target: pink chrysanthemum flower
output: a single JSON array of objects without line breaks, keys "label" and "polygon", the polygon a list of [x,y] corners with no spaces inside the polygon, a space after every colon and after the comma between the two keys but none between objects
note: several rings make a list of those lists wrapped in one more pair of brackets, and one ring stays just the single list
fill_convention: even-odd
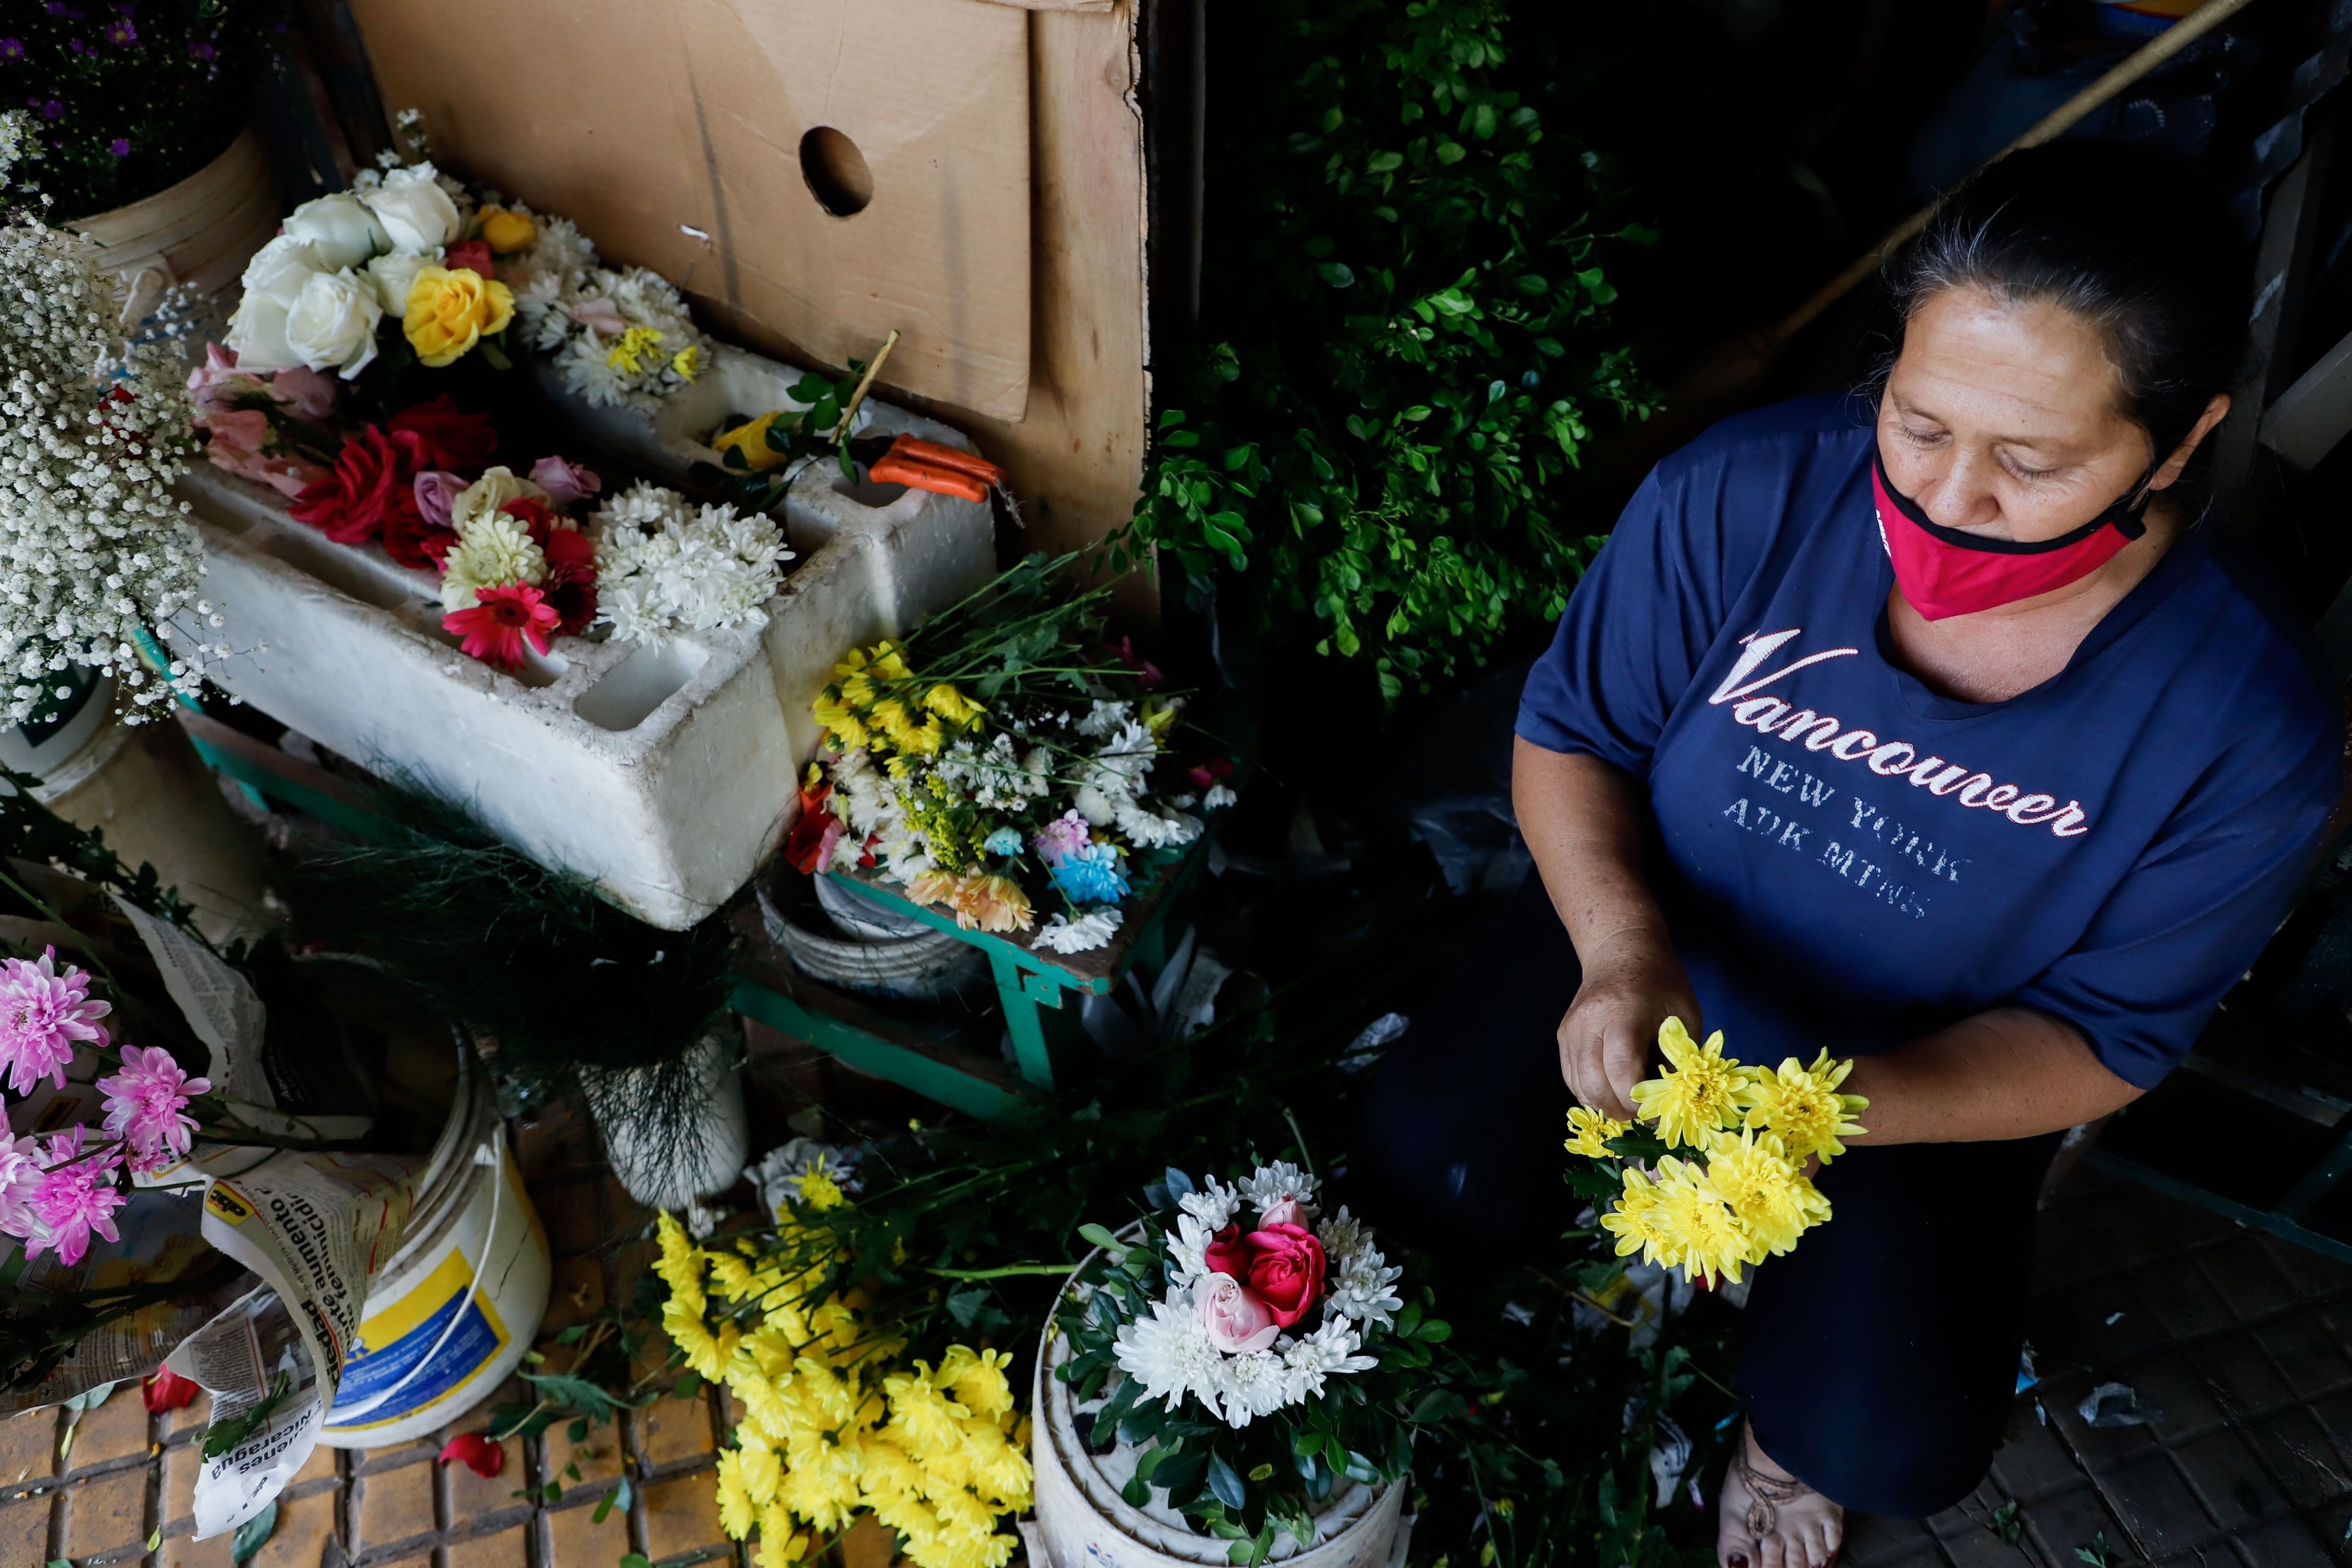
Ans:
[{"label": "pink chrysanthemum flower", "polygon": [[1085,847],[1090,841],[1089,825],[1080,814],[1073,810],[1046,825],[1034,836],[1033,846],[1044,864],[1050,868],[1058,867],[1066,857]]},{"label": "pink chrysanthemum flower", "polygon": [[32,1237],[38,1225],[30,1205],[40,1186],[44,1172],[37,1139],[29,1136],[11,1140],[0,1135],[0,1232],[21,1238]]},{"label": "pink chrysanthemum flower", "polygon": [[27,1260],[53,1248],[60,1261],[69,1266],[79,1263],[87,1252],[93,1234],[111,1243],[121,1240],[110,1215],[128,1200],[114,1182],[121,1162],[121,1146],[109,1144],[84,1158],[83,1148],[88,1128],[77,1126],[49,1140],[43,1152],[46,1173],[30,1206],[39,1224],[25,1247]]},{"label": "pink chrysanthemum flower", "polygon": [[130,1152],[130,1163],[134,1172],[152,1173],[163,1169],[187,1153],[197,1121],[184,1113],[192,1097],[210,1090],[208,1079],[190,1079],[165,1048],[128,1046],[121,1052],[121,1071],[95,1082],[104,1097],[104,1130],[123,1140]]},{"label": "pink chrysanthemum flower", "polygon": [[45,1076],[52,1076],[55,1087],[64,1087],[66,1068],[79,1042],[105,1043],[109,1036],[95,1021],[111,1012],[110,1004],[88,997],[89,975],[69,963],[61,975],[55,967],[53,946],[37,963],[12,958],[0,964],[0,1066],[9,1068],[8,1087],[21,1096]]}]

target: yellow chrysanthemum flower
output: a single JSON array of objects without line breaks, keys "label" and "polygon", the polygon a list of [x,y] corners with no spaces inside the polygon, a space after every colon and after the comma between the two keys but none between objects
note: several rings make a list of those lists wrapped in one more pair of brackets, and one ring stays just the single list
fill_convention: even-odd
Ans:
[{"label": "yellow chrysanthemum flower", "polygon": [[1664,1155],[1660,1161],[1653,1226],[1675,1241],[1684,1268],[1712,1281],[1718,1275],[1738,1283],[1750,1245],[1749,1237],[1723,1194],[1714,1187],[1706,1166]]},{"label": "yellow chrysanthemum flower", "polygon": [[663,335],[658,330],[643,326],[628,327],[607,352],[607,365],[630,375],[642,374],[646,358],[659,359]]},{"label": "yellow chrysanthemum flower", "polygon": [[690,344],[672,355],[671,363],[673,371],[683,380],[691,384],[696,380],[699,367],[699,345]]},{"label": "yellow chrysanthemum flower", "polygon": [[848,752],[866,748],[869,740],[869,734],[862,719],[847,703],[831,697],[820,695],[813,704],[814,714],[838,751]]},{"label": "yellow chrysanthemum flower", "polygon": [[1590,1158],[1609,1158],[1608,1141],[1630,1131],[1630,1124],[1609,1117],[1581,1105],[1570,1109],[1568,1118],[1571,1135],[1563,1145],[1568,1152]]},{"label": "yellow chrysanthemum flower", "polygon": [[1777,1135],[1747,1130],[1738,1134],[1718,1133],[1708,1152],[1706,1178],[1737,1216],[1752,1242],[1745,1261],[1760,1262],[1765,1256],[1786,1254],[1808,1227],[1829,1218],[1830,1205],[1787,1155]]},{"label": "yellow chrysanthemum flower", "polygon": [[810,1543],[806,1534],[794,1530],[790,1510],[778,1502],[761,1510],[759,1521],[760,1545],[755,1561],[759,1568],[791,1568],[806,1558]]},{"label": "yellow chrysanthemum flower", "polygon": [[846,1203],[846,1196],[838,1183],[823,1169],[813,1167],[795,1178],[794,1184],[801,1200],[813,1210],[823,1211],[841,1206]]},{"label": "yellow chrysanthemum flower", "polygon": [[1845,1151],[1843,1137],[1864,1134],[1867,1130],[1851,1119],[1851,1114],[1868,1108],[1866,1098],[1837,1092],[1854,1065],[1851,1059],[1833,1062],[1825,1047],[1809,1068],[1793,1057],[1785,1059],[1776,1071],[1756,1069],[1741,1094],[1746,1127],[1777,1132],[1791,1158],[1799,1162],[1816,1156],[1825,1163]]},{"label": "yellow chrysanthemum flower", "polygon": [[720,1451],[717,1462],[716,1486],[720,1526],[730,1539],[740,1541],[747,1537],[757,1524],[757,1509],[742,1479],[741,1453],[738,1450],[729,1449]]},{"label": "yellow chrysanthemum flower", "polygon": [[1657,1224],[1657,1187],[1640,1168],[1628,1165],[1622,1173],[1620,1195],[1599,1219],[1600,1226],[1616,1237],[1615,1256],[1625,1257],[1640,1252],[1644,1263],[1655,1262],[1670,1268],[1679,1266],[1681,1259],[1678,1239]]},{"label": "yellow chrysanthemum flower", "polygon": [[942,682],[931,687],[923,697],[923,705],[942,720],[968,730],[978,730],[985,718],[985,710],[962,693],[953,684]]},{"label": "yellow chrysanthemum flower", "polygon": [[1656,1122],[1659,1134],[1669,1147],[1704,1147],[1708,1136],[1718,1130],[1737,1126],[1740,1117],[1738,1098],[1748,1078],[1738,1063],[1722,1055],[1723,1036],[1718,1030],[1702,1046],[1694,1041],[1679,1017],[1670,1017],[1660,1026],[1658,1041],[1668,1066],[1660,1078],[1637,1084],[1633,1092],[1637,1110],[1643,1121]]},{"label": "yellow chrysanthemum flower", "polygon": [[874,647],[871,668],[875,678],[893,681],[911,679],[914,672],[907,663],[898,644],[891,639],[886,639]]}]

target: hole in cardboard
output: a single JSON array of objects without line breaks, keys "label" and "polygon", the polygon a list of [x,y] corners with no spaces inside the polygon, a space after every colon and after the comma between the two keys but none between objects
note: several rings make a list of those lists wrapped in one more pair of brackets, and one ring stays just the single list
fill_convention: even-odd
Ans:
[{"label": "hole in cardboard", "polygon": [[873,177],[863,155],[850,137],[827,125],[808,130],[800,142],[799,154],[804,178],[821,205],[831,215],[846,217],[868,206],[874,193]]},{"label": "hole in cardboard", "polygon": [[622,732],[634,729],[693,677],[709,657],[706,649],[682,642],[644,645],[607,672],[572,702],[578,716],[608,731]]}]

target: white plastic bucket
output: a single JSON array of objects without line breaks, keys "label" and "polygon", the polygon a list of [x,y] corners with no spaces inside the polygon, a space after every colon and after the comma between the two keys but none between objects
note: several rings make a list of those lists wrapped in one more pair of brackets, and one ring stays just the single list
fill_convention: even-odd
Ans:
[{"label": "white plastic bucket", "polygon": [[363,1449],[407,1442],[451,1423],[489,1396],[521,1361],[538,1330],[549,1300],[551,1272],[549,1245],[506,1142],[492,1089],[478,1070],[463,1071],[448,1123],[420,1176],[407,1237],[373,1277],[357,1343],[320,1440],[332,1447]]},{"label": "white plastic bucket", "polygon": [[[1133,1473],[1137,1456],[1124,1442],[1099,1455],[1086,1447],[1076,1428],[1071,1386],[1054,1374],[1069,1358],[1069,1342],[1050,1324],[1039,1348],[1033,1384],[1033,1467],[1034,1474],[1034,1521],[1022,1525],[1035,1568],[1228,1568],[1231,1542],[1194,1532],[1156,1489],[1148,1506],[1139,1510],[1118,1494]],[[1402,1568],[1409,1544],[1412,1522],[1401,1517],[1407,1487],[1402,1480],[1379,1491],[1345,1480],[1316,1518],[1318,1540],[1303,1547],[1286,1531],[1277,1533],[1271,1559],[1291,1568]]]}]

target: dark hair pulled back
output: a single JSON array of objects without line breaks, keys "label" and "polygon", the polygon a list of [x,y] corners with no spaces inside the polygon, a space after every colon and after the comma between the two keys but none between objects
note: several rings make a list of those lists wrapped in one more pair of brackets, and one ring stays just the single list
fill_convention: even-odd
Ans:
[{"label": "dark hair pulled back", "polygon": [[2159,462],[2185,439],[2214,395],[2232,389],[2244,352],[2251,293],[2251,258],[2218,192],[2192,165],[2156,150],[2091,142],[2061,142],[2011,154],[1983,170],[1948,196],[1921,232],[1891,258],[1881,273],[1896,317],[1895,349],[1899,355],[1904,327],[1930,299],[1954,287],[1974,287],[2005,301],[2049,303],[2064,309],[2095,328],[2119,374],[2123,414],[2147,433]]}]

